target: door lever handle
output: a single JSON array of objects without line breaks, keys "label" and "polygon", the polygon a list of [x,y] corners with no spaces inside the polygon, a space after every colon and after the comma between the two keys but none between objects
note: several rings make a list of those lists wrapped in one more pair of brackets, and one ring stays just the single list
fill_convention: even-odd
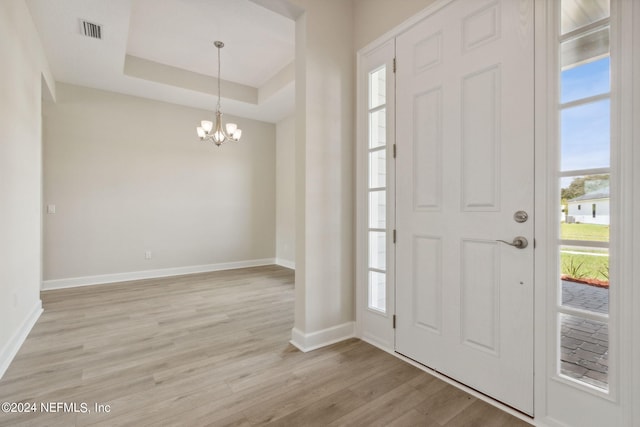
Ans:
[{"label": "door lever handle", "polygon": [[527,247],[528,245],[528,241],[525,237],[521,236],[518,236],[514,238],[512,242],[510,242],[502,240],[496,240],[497,242],[501,242],[509,245],[514,247],[518,249],[523,249]]}]

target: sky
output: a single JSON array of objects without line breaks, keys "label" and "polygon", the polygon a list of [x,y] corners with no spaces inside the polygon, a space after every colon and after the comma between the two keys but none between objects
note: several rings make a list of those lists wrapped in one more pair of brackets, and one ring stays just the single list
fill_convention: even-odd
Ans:
[{"label": "sky", "polygon": [[[565,171],[606,167],[610,167],[610,101],[606,99],[596,102],[561,110],[561,170]],[[569,102],[608,92],[610,91],[610,63],[609,56],[601,59],[565,70],[561,74],[561,103]]]}]

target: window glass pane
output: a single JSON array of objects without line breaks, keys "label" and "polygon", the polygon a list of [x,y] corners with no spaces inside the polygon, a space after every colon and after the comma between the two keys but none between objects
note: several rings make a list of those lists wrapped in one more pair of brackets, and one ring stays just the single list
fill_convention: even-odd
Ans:
[{"label": "window glass pane", "polygon": [[368,304],[370,308],[385,312],[386,310],[386,275],[387,274],[373,271],[369,271],[369,302]]},{"label": "window glass pane", "polygon": [[386,151],[385,149],[374,151],[369,153],[369,188],[382,188],[386,186]]},{"label": "window glass pane", "polygon": [[570,246],[561,246],[560,251],[562,295],[562,305],[603,314],[608,314],[609,310],[609,254],[607,249]]},{"label": "window glass pane", "polygon": [[563,70],[578,66],[609,55],[609,28],[605,27],[583,34],[578,37],[567,40],[561,44],[561,65]]},{"label": "window glass pane", "polygon": [[561,170],[566,171],[610,167],[610,100],[604,100],[561,110]]},{"label": "window glass pane", "polygon": [[[565,222],[561,224],[561,239],[568,240],[579,240],[605,242],[609,241],[609,225],[574,222],[584,216],[575,216],[571,212],[566,216],[573,222]],[[601,206],[606,203],[599,204],[595,203],[592,205],[582,205],[573,203],[569,205],[570,209],[574,209],[578,212],[584,211],[586,218],[593,219],[592,211],[596,211]],[[595,212],[596,220],[605,215]],[[604,209],[609,207],[607,206],[601,208]]]},{"label": "window glass pane", "polygon": [[561,213],[560,238],[564,240],[579,240],[603,242],[609,242],[610,214],[610,185],[609,174],[599,174],[586,176],[568,177],[561,179]]},{"label": "window glass pane", "polygon": [[370,84],[369,87],[369,109],[374,108],[381,105],[385,103],[386,99],[386,67],[381,68],[369,74],[370,78],[369,79]]},{"label": "window glass pane", "polygon": [[607,57],[564,70],[561,74],[561,103],[569,102],[597,95],[608,93],[610,90],[610,59],[607,55]]},{"label": "window glass pane", "polygon": [[560,370],[561,374],[606,390],[608,389],[608,352],[609,348],[608,327],[606,323],[590,320],[568,315],[560,314],[560,321],[561,336],[560,345]]},{"label": "window glass pane", "polygon": [[386,109],[382,109],[375,112],[369,113],[370,122],[369,143],[369,147],[372,148],[383,146],[386,144]]},{"label": "window glass pane", "polygon": [[386,229],[386,191],[382,190],[383,191],[371,191],[369,194],[369,228]]},{"label": "window glass pane", "polygon": [[386,232],[369,231],[369,267],[372,268],[382,270],[386,269]]},{"label": "window glass pane", "polygon": [[562,0],[561,5],[561,33],[564,34],[585,26],[609,16],[609,0]]}]

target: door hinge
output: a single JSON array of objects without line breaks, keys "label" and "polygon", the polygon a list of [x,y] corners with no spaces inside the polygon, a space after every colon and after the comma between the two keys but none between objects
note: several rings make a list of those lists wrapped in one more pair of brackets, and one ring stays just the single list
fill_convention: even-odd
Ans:
[{"label": "door hinge", "polygon": [[396,329],[396,315],[394,314],[392,318],[393,322],[393,329]]},{"label": "door hinge", "polygon": [[393,61],[393,72],[396,73],[397,66],[396,65],[396,59],[394,56]]},{"label": "door hinge", "polygon": [[395,228],[393,231],[393,242],[395,245],[396,241],[396,233],[397,235]]},{"label": "door hinge", "polygon": [[396,158],[397,152],[396,144],[393,144],[393,158]]}]

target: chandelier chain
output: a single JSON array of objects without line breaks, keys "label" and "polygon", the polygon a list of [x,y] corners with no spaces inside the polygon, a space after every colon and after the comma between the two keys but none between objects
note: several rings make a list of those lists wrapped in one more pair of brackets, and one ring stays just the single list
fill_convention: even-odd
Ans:
[{"label": "chandelier chain", "polygon": [[218,56],[218,73],[217,77],[218,83],[217,81],[218,89],[218,93],[217,110],[221,110],[221,63],[220,58],[221,60],[221,55],[220,50],[221,52],[221,47],[217,46]]}]

